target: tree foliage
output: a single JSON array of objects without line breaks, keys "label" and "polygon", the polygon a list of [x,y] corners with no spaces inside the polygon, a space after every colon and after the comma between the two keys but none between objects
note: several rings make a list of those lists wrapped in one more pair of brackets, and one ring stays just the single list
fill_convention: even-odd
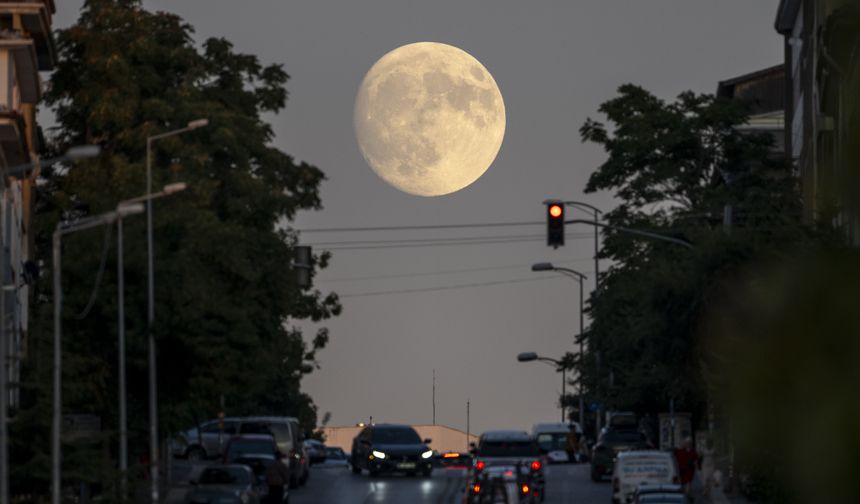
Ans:
[{"label": "tree foliage", "polygon": [[[56,110],[58,124],[53,147],[57,152],[73,145],[95,143],[103,148],[99,159],[42,173],[36,223],[36,254],[50,265],[50,234],[58,222],[112,210],[119,201],[146,193],[146,137],[185,126],[191,119],[208,118],[208,127],[153,142],[153,188],[181,180],[189,189],[154,203],[156,326],[160,428],[165,435],[214,416],[223,395],[228,414],[262,413],[299,416],[308,429],[315,428],[316,410],[310,397],[300,391],[301,377],[315,369],[315,352],[325,346],[329,333],[323,328],[307,342],[292,320],[322,321],[340,312],[337,296],[297,286],[291,262],[297,237],[288,224],[298,211],[320,209],[319,186],[325,176],[317,167],[298,161],[273,146],[274,132],[260,116],[284,109],[288,75],[280,65],[262,65],[254,55],[237,53],[226,39],[210,38],[197,47],[191,26],[175,15],[144,10],[137,0],[87,0],[76,24],[57,33],[59,60],[45,101]],[[63,252],[64,412],[97,414],[107,435],[117,426],[117,301],[115,236],[102,229],[66,236]],[[24,407],[15,433],[14,480],[34,488],[47,478],[46,470],[52,321],[51,277],[46,274],[38,288],[31,319],[31,346],[27,362]],[[125,252],[129,417],[133,454],[145,447],[147,408],[146,237],[144,215],[125,219]],[[74,317],[88,301],[103,253],[107,264],[95,304],[85,318]],[[79,479],[103,479],[104,463],[80,465]],[[329,258],[325,254],[314,258],[315,268],[324,268]],[[66,459],[67,469],[79,447],[70,445]]]},{"label": "tree foliage", "polygon": [[[732,293],[738,281],[749,277],[757,267],[811,243],[812,233],[801,224],[799,194],[788,164],[772,152],[772,137],[742,128],[748,117],[743,103],[687,92],[668,103],[636,85],[623,85],[616,96],[599,107],[607,123],[589,119],[581,129],[582,140],[603,146],[609,158],[591,175],[586,192],[611,191],[620,204],[606,215],[609,224],[647,230],[687,239],[695,245],[692,250],[669,243],[643,239],[607,229],[601,254],[614,265],[601,277],[601,287],[589,303],[593,322],[588,334],[589,352],[579,364],[589,388],[612,408],[654,413],[668,410],[669,399],[674,399],[678,408],[700,414],[708,395],[702,365],[709,357],[699,338],[705,314]],[[732,218],[727,223],[723,220],[725,206],[731,206]]]}]

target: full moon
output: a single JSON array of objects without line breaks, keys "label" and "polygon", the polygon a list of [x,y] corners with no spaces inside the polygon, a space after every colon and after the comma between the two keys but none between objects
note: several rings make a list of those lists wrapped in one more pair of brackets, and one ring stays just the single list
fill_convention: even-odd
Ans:
[{"label": "full moon", "polygon": [[493,77],[479,61],[466,52],[453,46],[435,42],[420,42],[402,46],[386,54],[372,66],[361,83],[355,103],[354,122],[358,143],[363,156],[375,173],[391,185],[407,193],[422,196],[440,196],[458,191],[472,184],[485,173],[494,160],[502,144],[506,124],[505,107],[501,93]]}]

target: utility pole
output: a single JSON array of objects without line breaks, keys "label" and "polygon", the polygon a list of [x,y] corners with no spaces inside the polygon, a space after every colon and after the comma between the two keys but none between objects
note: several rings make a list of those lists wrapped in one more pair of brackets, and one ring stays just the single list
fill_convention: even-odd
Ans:
[{"label": "utility pole", "polygon": [[466,426],[466,448],[469,452],[470,444],[470,401],[467,397],[466,410],[466,421],[467,419]]},{"label": "utility pole", "polygon": [[435,394],[436,388],[435,369],[433,369],[432,393],[432,424],[436,426],[436,409]]}]

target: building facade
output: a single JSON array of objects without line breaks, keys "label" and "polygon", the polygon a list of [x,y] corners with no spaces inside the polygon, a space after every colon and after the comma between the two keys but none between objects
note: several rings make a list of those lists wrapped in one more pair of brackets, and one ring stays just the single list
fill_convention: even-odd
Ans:
[{"label": "building facade", "polygon": [[[42,83],[40,72],[52,70],[55,63],[55,49],[51,26],[55,7],[54,0],[0,0],[0,168],[4,175],[0,198],[0,242],[2,249],[0,264],[2,271],[2,293],[0,305],[0,322],[3,326],[5,341],[0,342],[5,346],[9,406],[15,409],[18,403],[21,361],[26,358],[30,292],[29,285],[34,279],[36,269],[32,260],[33,240],[31,222],[36,177],[38,170],[38,153],[41,149],[40,132],[36,122],[36,106],[42,95]],[[22,170],[21,165],[33,163],[33,170]]]},{"label": "building facade", "polygon": [[784,37],[786,106],[786,153],[796,166],[801,179],[805,221],[835,226],[844,232],[849,242],[860,245],[860,176],[857,136],[860,124],[860,76],[857,71],[860,66],[860,5],[852,0],[780,0],[774,28]]}]

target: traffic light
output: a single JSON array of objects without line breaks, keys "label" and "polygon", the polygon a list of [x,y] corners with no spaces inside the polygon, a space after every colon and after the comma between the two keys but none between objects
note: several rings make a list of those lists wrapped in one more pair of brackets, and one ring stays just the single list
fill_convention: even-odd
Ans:
[{"label": "traffic light", "polygon": [[547,222],[547,245],[556,248],[564,245],[565,240],[564,207],[563,203],[559,202],[549,202],[546,204]]}]

